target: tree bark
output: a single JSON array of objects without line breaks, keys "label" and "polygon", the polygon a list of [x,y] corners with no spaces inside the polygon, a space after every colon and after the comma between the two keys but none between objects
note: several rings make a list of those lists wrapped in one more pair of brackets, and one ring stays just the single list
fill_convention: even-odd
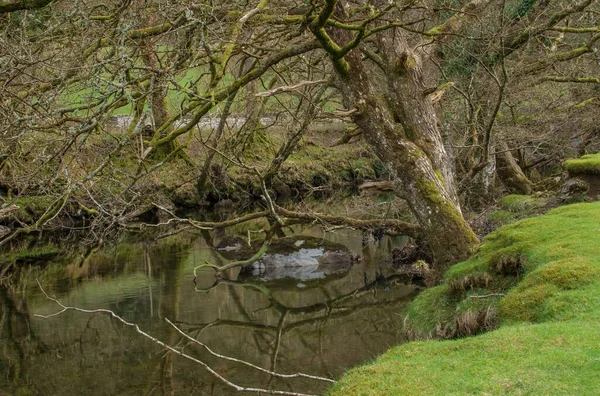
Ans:
[{"label": "tree bark", "polygon": [[311,27],[312,31],[330,56],[334,67],[334,84],[341,93],[346,109],[357,109],[351,116],[353,121],[363,132],[364,138],[389,171],[392,178],[395,194],[407,201],[412,212],[421,226],[430,248],[436,265],[443,267],[467,258],[475,249],[479,241],[463,217],[458,202],[451,159],[445,149],[436,114],[430,99],[424,94],[425,88],[422,65],[418,55],[412,51],[402,32],[398,29],[390,30],[379,40],[380,65],[383,69],[387,83],[387,97],[382,97],[372,81],[372,73],[366,68],[360,52],[355,46],[345,51],[358,39],[350,31],[343,29],[324,30],[325,22],[333,12],[340,21],[346,18],[343,4],[334,0],[329,0]]},{"label": "tree bark", "polygon": [[496,154],[496,158],[498,166],[497,171],[499,177],[506,187],[513,193],[523,194],[526,195],[531,194],[532,190],[532,182],[529,180],[520,167],[513,156],[506,142],[501,140],[498,147],[500,151]]},{"label": "tree bark", "polygon": [[[478,244],[478,239],[462,216],[455,190],[451,165],[443,144],[434,109],[422,92],[423,85],[419,60],[409,52],[403,52],[388,75],[389,87],[394,99],[390,108],[380,96],[370,80],[369,72],[365,68],[358,50],[351,50],[345,58],[350,70],[347,74],[336,67],[336,85],[342,94],[345,107],[359,109],[351,117],[363,132],[363,136],[379,158],[387,167],[393,179],[395,193],[406,200],[422,228],[437,266],[445,266],[462,260],[470,255]],[[342,42],[347,41],[345,31],[333,31],[332,39]]]}]

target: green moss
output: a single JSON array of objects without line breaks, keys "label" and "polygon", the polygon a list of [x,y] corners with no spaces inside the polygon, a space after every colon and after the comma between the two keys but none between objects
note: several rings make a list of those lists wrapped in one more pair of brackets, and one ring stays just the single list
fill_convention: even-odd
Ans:
[{"label": "green moss", "polygon": [[[600,347],[595,340],[600,328],[600,247],[599,242],[600,202],[563,206],[541,216],[516,222],[501,228],[488,236],[477,253],[469,259],[450,268],[442,285],[422,292],[410,305],[406,320],[408,337],[456,337],[488,330],[491,325],[499,328],[494,332],[462,340],[409,343],[392,349],[374,363],[351,371],[333,389],[333,394],[501,394],[506,393],[551,394],[595,394],[600,392],[600,363],[597,359]],[[523,205],[523,198],[509,198],[509,204]]]},{"label": "green moss", "polygon": [[522,321],[529,322],[540,321],[544,310],[545,302],[551,297],[557,293],[558,289],[553,285],[546,283],[523,289],[519,288],[502,299],[499,305],[499,315],[509,322]]},{"label": "green moss", "polygon": [[436,175],[442,184],[445,185],[445,182],[442,174],[440,170],[439,169],[435,169],[434,171]]},{"label": "green moss", "polygon": [[39,262],[44,262],[52,259],[59,255],[60,249],[53,244],[47,244],[33,247],[24,247],[20,249],[16,249],[2,255],[0,259],[0,263],[14,263],[18,265],[25,264],[29,264]]},{"label": "green moss", "polygon": [[537,284],[547,283],[552,284],[561,289],[566,290],[573,290],[598,280],[600,280],[600,276],[595,265],[579,257],[575,257],[567,259],[559,260],[548,264],[531,272],[526,279],[521,282],[519,288],[526,288],[531,287]]},{"label": "green moss", "polygon": [[591,154],[585,155],[578,159],[572,159],[564,161],[563,166],[569,173],[574,174],[600,174],[600,152],[595,154]]},{"label": "green moss", "polygon": [[34,221],[46,211],[55,200],[55,198],[50,196],[29,196],[25,197],[20,197],[14,200],[14,204],[20,208],[16,215],[19,220],[26,223]]},{"label": "green moss", "polygon": [[492,211],[488,216],[489,221],[495,226],[497,227],[513,223],[517,220],[517,218],[514,213],[504,210]]},{"label": "green moss", "polygon": [[538,198],[527,195],[522,195],[513,194],[504,197],[500,199],[499,204],[502,208],[513,213],[521,214],[525,214],[530,213],[535,210],[543,207],[547,204],[548,200],[547,198]]}]

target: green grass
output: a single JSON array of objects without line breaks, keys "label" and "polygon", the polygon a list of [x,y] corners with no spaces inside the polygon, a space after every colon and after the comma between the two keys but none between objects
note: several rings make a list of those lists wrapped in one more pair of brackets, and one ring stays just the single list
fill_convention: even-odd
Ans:
[{"label": "green grass", "polygon": [[515,214],[509,211],[503,210],[498,210],[490,213],[488,216],[489,221],[493,223],[497,227],[509,224],[514,222],[518,219]]},{"label": "green grass", "polygon": [[356,369],[347,374],[332,390],[332,394],[349,395],[462,395],[466,394],[487,395],[518,394],[543,395],[594,395],[600,393],[600,344],[594,335],[600,334],[600,322],[586,321],[574,326],[567,322],[562,322],[539,325],[524,325],[507,327],[480,336],[458,340],[439,342],[414,342],[394,348],[381,357],[373,364]]},{"label": "green grass", "polygon": [[488,217],[489,221],[496,227],[498,227],[510,224],[520,219],[526,218],[541,212],[548,203],[550,199],[541,197],[535,197],[528,195],[518,195],[514,194],[503,197],[499,202],[500,210],[491,212]]},{"label": "green grass", "polygon": [[504,197],[500,199],[499,204],[502,208],[510,212],[520,214],[525,214],[530,213],[535,210],[541,208],[548,203],[548,198],[539,198],[533,197],[529,195],[522,195],[512,194]]},{"label": "green grass", "polygon": [[335,394],[600,394],[600,343],[598,337],[600,326],[600,202],[559,207],[543,216],[523,220],[501,228],[488,236],[478,252],[469,259],[450,268],[442,284],[424,292],[410,305],[406,322],[407,335],[417,338],[453,338],[498,328],[491,332],[457,340],[413,342],[393,348],[373,363],[350,371],[331,391]]},{"label": "green grass", "polygon": [[572,174],[600,174],[600,152],[595,154],[591,154],[585,155],[578,159],[572,159],[566,160],[563,164],[564,168]]}]

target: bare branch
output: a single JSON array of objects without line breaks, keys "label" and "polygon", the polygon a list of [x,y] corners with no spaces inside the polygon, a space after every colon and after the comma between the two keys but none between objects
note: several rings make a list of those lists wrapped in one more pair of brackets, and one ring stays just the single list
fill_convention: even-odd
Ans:
[{"label": "bare branch", "polygon": [[325,79],[314,81],[303,81],[297,84],[289,86],[283,86],[273,89],[255,94],[255,96],[260,97],[266,97],[275,95],[284,92],[289,92],[294,91],[305,86],[314,85],[325,83],[330,80]]},{"label": "bare branch", "polygon": [[[204,362],[177,349],[141,330],[138,325],[127,321],[112,311],[107,309],[94,309],[90,310],[62,304],[56,297],[49,296],[43,288],[38,280],[36,280],[38,286],[46,298],[59,306],[62,309],[54,314],[46,315],[35,314],[34,316],[39,318],[46,319],[57,316],[67,311],[74,311],[89,314],[104,314],[109,316],[125,325],[133,328],[139,334],[165,349],[193,362],[198,364],[219,380],[238,391],[252,392],[256,392],[268,394],[294,396],[312,396],[312,395],[296,392],[292,392],[240,386],[230,381],[221,375]],[[280,375],[243,361],[215,353],[203,344],[186,335],[169,320],[165,318],[166,322],[172,326],[181,334],[185,336],[188,340],[192,340],[196,343],[202,346],[208,351],[215,356],[228,360],[246,364],[248,366],[273,375],[280,376],[284,378],[301,377],[330,382],[334,382],[332,380],[320,377],[300,373],[289,375],[284,374]]]}]

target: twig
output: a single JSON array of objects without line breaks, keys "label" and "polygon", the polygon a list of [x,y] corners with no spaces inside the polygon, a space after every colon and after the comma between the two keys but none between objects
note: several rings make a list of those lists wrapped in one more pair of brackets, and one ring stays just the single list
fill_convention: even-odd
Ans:
[{"label": "twig", "polygon": [[[36,280],[39,288],[47,299],[54,302],[62,309],[54,314],[46,315],[35,314],[34,316],[40,318],[45,319],[57,316],[69,310],[85,313],[89,313],[94,314],[99,313],[106,314],[119,321],[125,325],[134,328],[136,332],[167,350],[196,363],[203,367],[210,373],[222,382],[238,391],[254,392],[279,395],[296,396],[313,396],[313,395],[301,393],[240,386],[226,379],[204,362],[185,353],[176,349],[160,340],[141,330],[137,324],[128,322],[112,311],[107,309],[95,309],[91,310],[70,306],[63,305],[57,298],[49,296],[45,291],[38,280]],[[319,377],[304,375],[308,378],[312,378],[329,381],[331,380]],[[241,363],[238,359],[228,358],[228,360],[237,361]],[[178,328],[174,326],[177,331],[185,335]],[[225,356],[215,354],[215,356],[226,358]],[[258,368],[258,367],[248,363],[251,367]],[[261,369],[261,371],[272,373],[267,370]],[[165,320],[172,325],[172,322]],[[186,335],[186,338],[191,338]]]},{"label": "twig", "polygon": [[266,91],[254,94],[254,96],[259,97],[266,97],[275,95],[279,93],[286,92],[294,91],[299,88],[309,85],[315,85],[325,83],[330,80],[325,79],[320,80],[312,81],[303,81],[297,84],[289,86],[283,86],[279,87]]},{"label": "twig", "polygon": [[174,329],[191,342],[201,346],[209,353],[214,356],[222,359],[227,360],[246,365],[255,369],[266,373],[273,376],[280,378],[295,378],[300,377],[335,383],[335,381],[331,379],[302,373],[288,374],[283,374],[271,371],[255,365],[251,363],[241,360],[223,355],[217,353],[213,351],[205,344],[188,335],[179,328],[172,322],[169,319],[165,318],[165,321],[173,327]]}]

